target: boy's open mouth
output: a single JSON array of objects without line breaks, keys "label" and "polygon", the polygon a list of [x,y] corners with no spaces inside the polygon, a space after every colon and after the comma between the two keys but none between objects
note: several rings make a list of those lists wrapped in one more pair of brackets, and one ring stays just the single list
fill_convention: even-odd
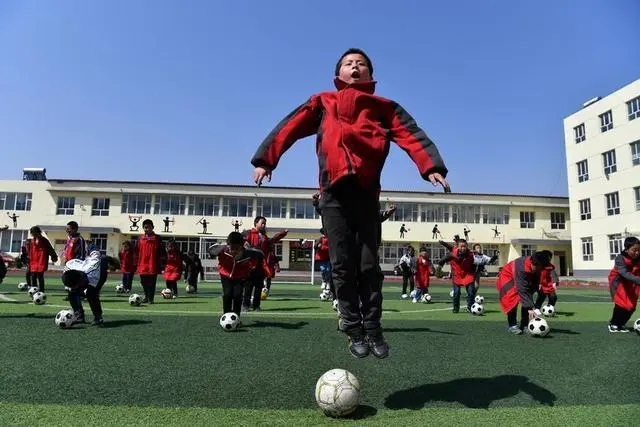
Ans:
[{"label": "boy's open mouth", "polygon": [[351,73],[351,77],[354,78],[359,78],[360,76],[360,72],[357,70],[353,70]]}]

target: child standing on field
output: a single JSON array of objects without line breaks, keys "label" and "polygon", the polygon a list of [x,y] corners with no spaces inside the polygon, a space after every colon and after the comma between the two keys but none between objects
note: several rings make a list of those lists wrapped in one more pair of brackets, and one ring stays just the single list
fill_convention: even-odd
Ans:
[{"label": "child standing on field", "polygon": [[345,333],[349,338],[349,351],[354,357],[363,358],[372,353],[379,358],[387,357],[389,349],[384,339],[380,321],[382,310],[382,277],[379,273],[378,246],[380,175],[389,150],[389,141],[393,140],[413,159],[423,178],[450,191],[446,178],[447,170],[435,145],[409,114],[398,103],[374,95],[376,81],[372,80],[373,66],[369,57],[361,49],[348,49],[339,59],[335,68],[335,92],[325,92],[314,95],[280,122],[259,147],[252,160],[255,171],[254,180],[260,186],[265,179],[270,179],[282,156],[298,139],[317,134],[316,150],[319,164],[320,203],[323,225],[328,237],[332,273]]},{"label": "child standing on field", "polygon": [[609,286],[614,305],[613,313],[608,328],[611,333],[621,332],[628,332],[626,324],[634,313],[637,305],[638,297],[640,293],[640,240],[635,237],[627,237],[624,242],[624,251],[615,257],[614,266],[609,275]]}]

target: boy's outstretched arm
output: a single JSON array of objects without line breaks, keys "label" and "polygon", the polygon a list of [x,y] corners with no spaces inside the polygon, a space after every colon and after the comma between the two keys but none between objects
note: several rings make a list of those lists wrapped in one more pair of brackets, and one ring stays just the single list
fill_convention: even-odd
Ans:
[{"label": "boy's outstretched arm", "polygon": [[429,180],[434,185],[439,184],[443,186],[445,192],[451,192],[450,187],[446,179],[448,171],[440,154],[436,146],[421,128],[417,124],[414,118],[401,106],[394,102],[392,112],[391,110],[389,120],[391,139],[394,141],[408,154],[417,166],[421,175],[425,180]]},{"label": "boy's outstretched arm", "polygon": [[287,116],[275,127],[258,148],[251,161],[252,165],[257,169],[254,178],[256,184],[261,185],[262,181],[265,177],[270,181],[271,173],[276,167],[282,155],[298,140],[317,133],[320,123],[320,117],[318,110],[320,104],[318,97],[312,96],[309,100],[297,108]]}]

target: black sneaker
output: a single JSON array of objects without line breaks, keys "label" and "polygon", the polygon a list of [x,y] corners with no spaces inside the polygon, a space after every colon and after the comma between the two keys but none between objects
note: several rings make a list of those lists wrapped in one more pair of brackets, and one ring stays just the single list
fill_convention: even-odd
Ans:
[{"label": "black sneaker", "polygon": [[148,298],[144,297],[141,302],[141,304],[147,304],[149,302]]},{"label": "black sneaker", "polygon": [[385,341],[381,330],[379,330],[367,335],[367,339],[371,353],[377,358],[380,359],[386,358],[389,354],[389,346]]},{"label": "black sneaker", "polygon": [[249,311],[249,307],[247,306],[242,306],[241,312],[243,312],[244,313]]},{"label": "black sneaker", "polygon": [[100,327],[104,326],[104,321],[102,317],[98,318],[94,318],[96,319],[91,323],[92,326],[96,326]]},{"label": "black sneaker", "polygon": [[363,358],[368,356],[370,352],[370,348],[364,335],[361,330],[357,330],[349,333],[349,350],[352,356],[359,358]]},{"label": "black sneaker", "polygon": [[459,309],[454,308],[452,311],[454,313],[459,313]]},{"label": "black sneaker", "polygon": [[260,312],[261,310],[261,308],[260,307],[256,307],[252,310],[255,312]]}]

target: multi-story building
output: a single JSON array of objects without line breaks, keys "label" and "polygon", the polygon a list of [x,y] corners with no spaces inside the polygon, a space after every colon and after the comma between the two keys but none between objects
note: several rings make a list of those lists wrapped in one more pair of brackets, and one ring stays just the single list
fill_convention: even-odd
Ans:
[{"label": "multi-story building", "polygon": [[[211,242],[226,238],[237,220],[242,224],[240,229],[252,228],[255,215],[267,216],[270,233],[283,229],[290,230],[287,239],[276,246],[276,253],[282,257],[281,268],[287,269],[309,270],[312,257],[312,240],[318,238],[321,221],[312,204],[313,188],[275,187],[267,186],[258,190],[255,186],[53,179],[45,179],[42,173],[35,179],[29,172],[23,180],[0,181],[0,210],[10,213],[0,220],[0,227],[7,223],[9,229],[0,234],[0,249],[13,254],[17,253],[31,226],[39,225],[60,252],[65,245],[65,224],[72,219],[80,223],[80,232],[108,255],[116,256],[122,242],[140,234],[142,230],[140,219],[151,218],[158,234],[177,240],[184,250],[190,249],[203,253]],[[380,250],[381,261],[384,271],[391,270],[407,245],[426,246],[435,260],[444,257],[446,249],[437,243],[440,238],[451,242],[456,234],[463,236],[466,227],[470,242],[480,242],[488,255],[500,250],[500,265],[522,254],[529,254],[536,250],[549,249],[555,252],[555,261],[564,276],[571,271],[571,256],[568,199],[559,197],[486,194],[442,193],[382,191],[381,203],[393,203],[398,207],[395,215],[383,224],[382,243]],[[399,234],[403,223],[406,230],[404,237]],[[9,216],[18,215],[15,226]],[[440,235],[431,233],[437,224]],[[495,266],[488,271],[498,271]]]},{"label": "multi-story building", "polygon": [[603,98],[598,97],[586,102],[581,110],[564,119],[565,142],[570,209],[574,274],[578,277],[603,277],[611,268],[614,257],[621,251],[624,239],[627,235],[640,237],[640,79]]}]

